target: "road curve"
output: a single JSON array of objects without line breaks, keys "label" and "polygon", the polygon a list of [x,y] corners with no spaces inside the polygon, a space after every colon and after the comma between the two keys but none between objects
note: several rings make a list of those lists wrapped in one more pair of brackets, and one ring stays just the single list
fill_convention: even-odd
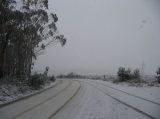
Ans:
[{"label": "road curve", "polygon": [[[58,83],[55,87],[48,90],[40,94],[35,95],[28,98],[0,108],[0,119],[158,119],[160,116],[158,112],[159,110],[159,105],[150,101],[146,100],[142,98],[131,94],[127,94],[127,92],[124,92],[118,89],[113,88],[109,86],[103,85],[92,80],[71,80],[67,79],[65,80],[58,80],[62,83]],[[149,110],[149,106],[155,107],[155,110],[151,111]],[[144,107],[140,106],[144,104]]]},{"label": "road curve", "polygon": [[52,119],[148,119],[152,118],[152,116],[145,114],[143,114],[143,112],[135,110],[135,109],[128,105],[116,99],[109,95],[106,95],[107,92],[105,88],[100,85],[94,82],[91,81],[93,80],[78,80],[81,81],[81,88],[77,95],[63,108],[55,116],[54,115]]},{"label": "road curve", "polygon": [[80,88],[80,84],[78,81],[64,80],[59,82],[62,82],[55,86],[55,87],[36,95],[32,96],[28,98],[14,103],[0,108],[0,119],[49,119],[57,113],[69,100],[73,98],[73,96],[77,93]]}]

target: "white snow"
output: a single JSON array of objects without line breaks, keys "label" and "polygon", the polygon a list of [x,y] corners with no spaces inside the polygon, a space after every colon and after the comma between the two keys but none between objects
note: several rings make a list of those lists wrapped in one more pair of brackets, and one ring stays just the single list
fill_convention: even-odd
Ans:
[{"label": "white snow", "polygon": [[[159,102],[160,95],[158,93],[160,89],[159,87],[145,87],[141,88],[129,86],[121,85],[117,85],[110,83],[102,81],[87,81],[92,84],[104,92],[115,98],[116,98],[121,101],[141,111],[142,111],[147,114],[155,118],[160,118],[160,100]],[[159,103],[157,104],[155,104],[151,102]],[[153,95],[150,95],[150,93],[153,93]],[[109,86],[111,87],[106,87],[106,85]],[[146,101],[149,100],[153,102]],[[115,89],[119,89],[117,90],[115,90]],[[120,90],[123,90],[121,91],[118,91]],[[115,88],[114,90],[113,87]],[[127,92],[125,93],[123,92]],[[155,95],[156,94],[158,95]]]},{"label": "white snow", "polygon": [[[159,103],[160,103],[159,98],[160,94],[158,92],[160,89],[160,87],[138,87],[130,86],[123,84],[114,84],[110,82],[104,81],[95,80],[91,80],[83,79],[85,80],[80,80],[81,82],[81,86],[80,90],[75,97],[58,112],[52,119],[147,119],[150,117],[145,114],[148,114],[156,119],[160,119],[160,105],[157,105],[153,103],[146,101],[149,100],[154,101],[154,102]],[[29,111],[29,112],[33,114],[25,113],[25,117],[31,116],[32,118],[32,114],[37,117],[33,119],[35,119],[39,117],[42,118],[41,114],[48,115],[52,112],[52,108],[56,107],[56,104],[62,102],[62,100],[67,98],[67,95],[63,96],[59,98],[57,97],[42,104],[35,108],[35,109]],[[33,106],[33,102],[34,101],[34,105],[36,105],[35,103],[40,103],[43,98],[47,98],[44,95],[48,96],[56,90],[54,89],[52,90],[51,90],[36,96],[34,96],[29,100],[19,102],[19,103],[23,103],[22,107],[16,107],[16,105],[14,105],[16,110],[23,108],[24,113],[27,107],[28,106]],[[64,85],[61,85],[57,86],[57,90],[58,89],[64,88]],[[7,112],[7,108],[6,110],[0,110],[3,112]],[[36,111],[38,115],[34,114]],[[141,99],[141,98],[144,98],[148,100]],[[70,91],[73,90],[71,87]],[[113,99],[115,98],[119,100],[117,100]],[[123,102],[127,104],[120,103]],[[137,111],[139,110],[143,112],[141,112]],[[9,111],[13,111],[15,110],[11,110]],[[16,114],[14,113],[12,112],[12,114]],[[69,94],[69,89],[68,92]],[[55,102],[54,104],[52,103]],[[39,109],[38,111],[36,110]],[[42,112],[40,111],[43,110]]]},{"label": "white snow", "polygon": [[160,87],[148,86],[143,87],[131,86],[127,85],[124,83],[115,84],[111,82],[105,81],[95,80],[95,82],[96,82],[107,85],[108,86],[124,91],[131,94],[135,94],[134,95],[142,97],[155,102],[159,102],[160,104]]},{"label": "white snow", "polygon": [[[149,118],[136,111],[122,104],[108,96],[98,90],[92,86],[87,83],[84,82],[87,80],[82,80],[82,86],[80,91],[71,102],[66,105],[53,119],[145,119]],[[88,80],[88,82],[91,82],[91,80]]]},{"label": "white snow", "polygon": [[35,94],[46,89],[51,87],[57,83],[55,82],[50,83],[52,82],[48,83],[47,83],[43,86],[44,87],[38,90],[32,89],[31,87],[22,85],[23,86],[18,86],[10,84],[1,84],[0,91],[0,105],[6,103],[11,102],[24,97]]}]

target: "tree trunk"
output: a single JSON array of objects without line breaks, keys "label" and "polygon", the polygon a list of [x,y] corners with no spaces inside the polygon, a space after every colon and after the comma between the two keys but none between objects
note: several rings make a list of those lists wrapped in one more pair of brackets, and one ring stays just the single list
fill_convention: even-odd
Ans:
[{"label": "tree trunk", "polygon": [[10,33],[9,32],[6,36],[6,38],[4,42],[2,44],[2,49],[0,53],[0,78],[2,78],[3,77],[5,72],[4,69],[4,61],[5,53],[8,43]]}]

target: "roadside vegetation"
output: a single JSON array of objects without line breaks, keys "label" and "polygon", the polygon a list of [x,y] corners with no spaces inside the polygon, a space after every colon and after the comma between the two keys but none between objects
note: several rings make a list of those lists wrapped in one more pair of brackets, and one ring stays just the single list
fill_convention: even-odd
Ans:
[{"label": "roadside vegetation", "polygon": [[160,82],[160,66],[155,73],[157,73],[154,76],[144,75],[141,74],[139,69],[138,68],[133,70],[132,72],[131,68],[120,67],[117,72],[117,79],[116,77],[113,81],[113,83],[127,83],[132,86],[155,86],[159,87],[160,85],[159,86]]},{"label": "roadside vegetation", "polygon": [[117,75],[82,75],[72,72],[71,72],[67,74],[62,74],[57,76],[57,78],[66,79],[88,79],[97,80],[110,81],[117,84],[120,83],[128,83],[128,85],[133,86],[155,86],[160,87],[160,67],[158,67],[157,72],[156,70],[155,75],[144,75],[143,77],[139,69],[137,68],[132,70],[131,68],[119,67],[118,72],[117,70]]},{"label": "roadside vegetation", "polygon": [[160,68],[159,66],[156,72],[156,77],[159,84],[160,82]]},{"label": "roadside vegetation", "polygon": [[65,45],[66,40],[63,35],[59,34],[58,29],[57,31],[56,23],[58,20],[58,18],[56,14],[48,12],[48,0],[39,0],[33,1],[27,0],[19,2],[20,1],[14,0],[1,0],[0,3],[0,79],[7,77],[16,77],[20,78],[21,77],[23,78],[30,77],[35,61],[37,58],[37,56],[43,54],[46,47],[54,43],[60,42],[62,46]]},{"label": "roadside vegetation", "polygon": [[123,82],[130,80],[136,80],[140,81],[140,73],[139,69],[136,69],[132,71],[130,68],[126,69],[124,67],[120,67],[118,70],[117,74],[118,78],[118,81]]},{"label": "roadside vegetation", "polygon": [[59,43],[64,46],[66,42],[66,38],[58,32],[56,24],[58,20],[58,16],[54,13],[50,13],[48,9],[48,0],[32,0],[34,1],[26,0],[0,0],[0,87],[1,85],[0,91],[1,95],[10,95],[10,93],[6,93],[12,88],[16,87],[16,90],[25,91],[30,88],[33,89],[38,89],[42,87],[49,81],[55,81],[55,77],[48,77],[47,75],[49,68],[48,66],[43,74],[36,74],[32,75],[32,70],[35,62],[38,56],[44,53],[46,47],[52,44]]},{"label": "roadside vegetation", "polygon": [[31,77],[25,77],[27,78],[23,77],[24,78],[20,77],[21,78],[15,77],[6,77],[1,79],[0,84],[0,104],[3,103],[17,99],[28,95],[32,93],[36,92],[40,90],[43,90],[44,88],[52,86],[51,84],[55,84],[54,83],[56,79],[54,75],[53,76],[49,76],[47,75],[48,71],[45,70],[44,72],[40,74],[36,74],[36,73],[30,76]]}]

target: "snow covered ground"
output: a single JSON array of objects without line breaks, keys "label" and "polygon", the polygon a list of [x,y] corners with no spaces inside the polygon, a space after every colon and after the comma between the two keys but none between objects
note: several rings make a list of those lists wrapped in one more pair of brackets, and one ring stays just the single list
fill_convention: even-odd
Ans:
[{"label": "snow covered ground", "polygon": [[160,104],[160,87],[152,86],[141,86],[143,87],[139,86],[131,86],[125,83],[114,84],[114,83],[108,81],[104,81],[96,80],[94,81],[102,84],[103,84],[107,86],[112,87],[119,90],[124,91],[128,93],[133,94],[137,96],[139,96],[145,98],[149,100],[151,100],[155,102],[159,102]]},{"label": "snow covered ground", "polygon": [[66,80],[64,81],[62,81],[52,88],[49,89],[43,92],[25,99],[2,107],[0,107],[0,119],[51,119],[54,114],[58,112],[63,106],[67,102],[77,93],[80,87],[80,83],[78,81],[74,81]]},{"label": "snow covered ground", "polygon": [[[160,111],[160,106],[151,102],[149,102],[145,100],[143,100],[143,98],[148,100],[154,101],[156,103],[160,103],[159,100],[159,96],[158,92],[160,88],[158,87],[136,87],[125,85],[120,85],[114,84],[110,82],[95,80],[91,80],[83,79],[79,81],[81,81],[82,85],[80,92],[76,95],[74,99],[63,108],[53,119],[147,119],[149,118],[158,119],[160,118],[159,109]],[[141,96],[142,99],[137,98]],[[109,86],[109,88],[105,86],[105,85]],[[124,93],[125,90],[128,93]],[[111,88],[116,88],[114,89]],[[123,90],[121,91],[118,90]]]},{"label": "snow covered ground", "polygon": [[151,118],[160,118],[160,94],[158,93],[160,90],[160,88],[158,87],[135,87],[124,85],[116,85],[112,83],[101,81],[86,81],[91,84],[96,88],[106,94],[124,104],[128,106],[136,111],[140,112],[147,116]]},{"label": "snow covered ground", "polygon": [[[24,100],[20,101],[15,104],[9,105],[0,109],[0,114],[3,114],[3,117],[7,116],[7,118],[11,117],[26,118],[41,119],[45,119],[48,117],[50,117],[46,119],[159,119],[160,117],[160,95],[159,93],[160,87],[149,87],[151,86],[139,87],[126,85],[125,83],[121,84],[115,84],[110,82],[97,80],[79,79],[78,82],[71,80],[72,84],[78,84],[80,80],[81,85],[80,89],[72,99],[61,108],[57,107],[56,108],[57,104],[65,103],[63,101],[71,96],[73,92],[76,92],[77,88],[73,88],[79,86],[73,85],[69,85],[70,80],[64,79],[60,85],[56,85],[55,88],[50,89],[43,93],[33,96],[29,99]],[[55,114],[52,110],[58,110]]]},{"label": "snow covered ground", "polygon": [[5,104],[9,102],[15,101],[15,100],[23,98],[37,93],[42,91],[55,85],[57,83],[55,82],[49,82],[45,84],[41,89],[37,90],[33,89],[33,88],[23,84],[18,86],[15,84],[9,83],[11,84],[1,84],[0,87],[0,105]]}]

